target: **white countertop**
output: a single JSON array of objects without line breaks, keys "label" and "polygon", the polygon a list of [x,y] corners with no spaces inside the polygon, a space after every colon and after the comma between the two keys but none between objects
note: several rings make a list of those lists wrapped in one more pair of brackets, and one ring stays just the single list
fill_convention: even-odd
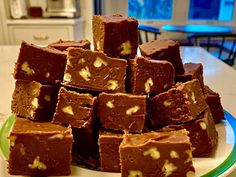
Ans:
[{"label": "white countertop", "polygon": [[[181,51],[183,62],[202,62],[204,69],[204,78],[205,84],[211,87],[214,91],[218,92],[221,96],[221,100],[224,108],[236,118],[236,106],[235,108],[236,100],[236,70],[230,67],[208,53],[203,49],[199,47],[182,47]],[[14,87],[14,80],[12,75],[14,67],[14,63],[17,58],[19,50],[19,46],[0,46],[0,91],[1,95],[0,108],[0,114],[8,115],[11,113],[10,108],[11,103],[11,99]],[[0,158],[0,176],[5,177],[11,177],[7,174],[7,170],[5,162]],[[236,171],[235,171],[227,177],[236,177]]]}]

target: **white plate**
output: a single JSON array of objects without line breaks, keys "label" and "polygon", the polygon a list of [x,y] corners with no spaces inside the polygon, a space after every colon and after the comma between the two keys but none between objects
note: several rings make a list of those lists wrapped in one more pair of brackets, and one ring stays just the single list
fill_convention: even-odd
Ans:
[{"label": "white plate", "polygon": [[[233,127],[236,127],[236,122],[235,118],[226,111],[225,112],[225,116],[226,120],[222,121],[223,122],[216,125],[219,136],[219,140],[218,145],[215,152],[211,156],[200,158],[194,158],[193,161],[196,172],[196,177],[201,176],[205,177],[222,176],[220,177],[227,176],[236,166],[236,135],[236,129],[233,129]],[[7,136],[14,122],[14,116],[10,116],[4,123],[0,131],[0,148],[1,154],[6,160],[8,157],[9,146],[8,143]],[[90,170],[72,165],[72,172],[71,176],[82,177],[120,177],[120,173],[110,173]]]}]

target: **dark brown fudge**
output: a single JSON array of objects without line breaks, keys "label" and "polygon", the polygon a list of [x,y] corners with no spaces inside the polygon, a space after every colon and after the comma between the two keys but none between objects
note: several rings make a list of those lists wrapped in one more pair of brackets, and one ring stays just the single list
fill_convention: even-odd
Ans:
[{"label": "dark brown fudge", "polygon": [[132,132],[142,132],[145,126],[146,112],[146,96],[121,93],[110,94],[106,93],[103,93],[98,95],[98,112],[100,120],[101,126],[107,129],[112,130],[124,130]]},{"label": "dark brown fudge", "polygon": [[133,58],[136,56],[138,44],[138,22],[135,18],[125,17],[121,16],[123,15],[108,15],[104,16],[96,15],[93,18],[92,24],[93,30],[93,38],[95,50],[99,51],[103,51],[109,56],[117,58]]},{"label": "dark brown fudge", "polygon": [[180,130],[182,131],[164,132],[151,132],[143,134],[129,134],[125,135],[120,147],[121,175],[123,177],[162,177],[166,176],[179,177],[185,177],[194,176],[195,171],[192,162],[192,153],[191,144],[186,130]]},{"label": "dark brown fudge", "polygon": [[200,83],[202,89],[204,88],[203,73],[203,65],[200,63],[186,63],[184,64],[184,68],[185,72],[184,73],[180,75],[176,75],[175,79],[177,83],[178,82],[184,82],[189,81],[194,79],[198,79]]},{"label": "dark brown fudge", "polygon": [[203,93],[198,80],[194,78],[194,80],[183,83],[178,84],[173,88],[150,99],[150,109],[151,119],[154,127],[155,127],[167,124],[183,123],[186,122],[196,119],[198,115],[200,115],[208,106],[205,101]]},{"label": "dark brown fudge", "polygon": [[220,95],[212,90],[207,86],[204,86],[205,100],[208,105],[209,106],[215,123],[219,123],[223,118],[224,120],[224,112],[223,108],[221,104]]},{"label": "dark brown fudge", "polygon": [[93,91],[117,92],[124,92],[125,90],[126,67],[127,61],[125,60],[107,57],[103,52],[96,52],[89,50],[85,50],[78,48],[70,48],[68,52],[68,59],[65,72],[63,83],[65,85]]},{"label": "dark brown fudge", "polygon": [[134,59],[130,59],[128,62],[128,80],[127,82],[128,86],[127,90],[132,93],[135,94],[157,94],[164,91],[168,89],[173,86],[174,80],[174,70],[173,66],[170,62],[166,61],[149,60],[149,59],[142,57],[137,57]]},{"label": "dark brown fudge", "polygon": [[175,130],[186,129],[189,133],[190,140],[192,144],[193,150],[193,156],[196,157],[204,156],[208,155],[213,151],[214,147],[216,147],[218,139],[218,135],[216,130],[214,121],[211,114],[209,107],[208,109],[203,112],[196,120],[184,124],[176,125],[169,125],[162,128],[161,130],[166,131],[171,131]]},{"label": "dark brown fudge", "polygon": [[120,172],[120,162],[119,151],[119,147],[123,139],[123,134],[114,133],[105,131],[101,131],[99,134],[99,143],[100,161],[101,171],[114,172]]},{"label": "dark brown fudge", "polygon": [[74,136],[73,149],[72,147],[73,153],[73,162],[78,163],[76,164],[84,165],[89,168],[93,168],[93,169],[99,166],[98,158],[99,154],[98,143],[98,129],[95,127],[92,127],[88,128],[72,128],[73,138]]},{"label": "dark brown fudge", "polygon": [[14,77],[15,79],[36,81],[44,83],[54,83],[61,82],[63,78],[66,62],[67,61],[65,53],[59,50],[46,47],[39,47],[32,44],[29,44],[23,41],[21,45],[19,56],[15,66]]},{"label": "dark brown fudge", "polygon": [[55,85],[43,85],[38,82],[34,81],[23,81],[17,80],[15,84],[15,90],[14,90],[12,102],[11,109],[14,114],[18,116],[28,118],[35,121],[51,121],[54,114],[58,96],[59,86]]},{"label": "dark brown fudge", "polygon": [[50,176],[69,175],[71,172],[70,168],[71,162],[71,153],[73,137],[72,134],[71,129],[58,125],[53,124],[49,122],[34,122],[27,119],[16,118],[14,125],[9,137],[10,143],[9,165],[8,169],[10,175],[17,175]]},{"label": "dark brown fudge", "polygon": [[66,41],[60,40],[56,42],[48,45],[50,47],[57,49],[61,51],[65,51],[68,49],[66,48],[72,47],[76,47],[86,49],[90,49],[90,42],[87,40],[71,41]]},{"label": "dark brown fudge", "polygon": [[54,114],[52,122],[54,123],[66,125],[70,125],[74,128],[86,128],[91,127],[92,123],[93,123],[95,106],[96,102],[96,98],[89,94],[80,94],[74,91],[69,91],[62,87],[61,87],[59,92],[58,101],[55,114]]},{"label": "dark brown fudge", "polygon": [[149,57],[153,59],[160,60],[166,60],[172,63],[175,69],[175,73],[177,74],[175,75],[184,73],[184,70],[182,60],[180,55],[179,42],[167,39],[158,39],[153,41],[145,43],[139,46],[142,57],[143,56]]}]

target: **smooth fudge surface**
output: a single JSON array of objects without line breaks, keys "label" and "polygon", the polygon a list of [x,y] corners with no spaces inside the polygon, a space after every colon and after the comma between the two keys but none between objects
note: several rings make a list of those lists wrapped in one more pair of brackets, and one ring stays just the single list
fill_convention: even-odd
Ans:
[{"label": "smooth fudge surface", "polygon": [[21,117],[28,118],[35,121],[51,121],[54,113],[55,111],[57,100],[58,95],[59,87],[58,85],[45,85],[38,83],[40,82],[33,81],[29,81],[17,80],[15,83],[15,87],[12,100],[11,109],[14,114]]},{"label": "smooth fudge surface", "polygon": [[100,166],[102,171],[111,172],[120,172],[120,164],[119,147],[123,139],[123,134],[121,134],[105,131],[100,131],[99,134],[99,143],[100,161]]},{"label": "smooth fudge surface", "polygon": [[180,177],[189,177],[190,175],[194,176],[195,171],[192,162],[192,153],[191,144],[186,130],[179,130],[181,131],[163,132],[152,132],[141,134],[126,134],[119,148],[121,165],[121,176],[124,177],[132,176],[147,177],[162,177],[167,176]]},{"label": "smooth fudge surface", "polygon": [[173,86],[174,80],[174,68],[172,64],[170,62],[166,61],[149,60],[149,59],[142,57],[137,57],[134,59],[130,59],[128,62],[128,77],[127,81],[128,85],[127,87],[128,92],[135,94],[157,94],[162,92],[168,89]]},{"label": "smooth fudge surface", "polygon": [[168,124],[182,123],[190,121],[196,119],[198,115],[200,115],[208,106],[205,101],[204,95],[201,88],[199,81],[196,79],[183,83],[179,83],[173,88],[154,97],[150,99],[150,117],[152,121],[154,127],[156,127]]},{"label": "smooth fudge surface", "polygon": [[215,123],[219,123],[220,121],[224,119],[224,112],[221,102],[220,95],[212,90],[212,89],[209,88],[209,86],[204,86],[204,88],[205,100],[208,105],[209,106]]},{"label": "smooth fudge surface", "polygon": [[84,50],[79,48],[70,48],[68,52],[68,59],[65,72],[63,83],[64,85],[88,90],[102,92],[102,91],[107,92],[124,92],[125,90],[126,67],[127,61],[122,59],[112,58],[107,56],[102,52],[88,50]]},{"label": "smooth fudge surface", "polygon": [[186,129],[189,133],[190,140],[192,144],[193,150],[193,156],[196,157],[206,156],[212,153],[217,144],[218,140],[218,134],[216,130],[214,121],[209,108],[208,108],[195,120],[182,124],[177,125],[171,124],[173,125],[168,125],[162,128],[161,130],[166,131],[171,131],[183,129]]},{"label": "smooth fudge surface", "polygon": [[105,129],[118,131],[119,130],[124,131],[124,130],[132,132],[142,132],[145,127],[146,113],[146,96],[129,94],[123,93],[101,93],[98,97],[98,114],[101,125],[101,126],[105,128]]},{"label": "smooth fudge surface", "polygon": [[180,75],[176,75],[175,78],[176,82],[184,82],[189,81],[194,79],[198,79],[200,83],[202,89],[204,88],[203,73],[203,65],[200,63],[186,63],[184,64],[184,68],[185,72],[184,73]]},{"label": "smooth fudge surface", "polygon": [[63,87],[61,87],[59,91],[58,102],[56,108],[55,114],[54,114],[52,122],[55,123],[65,125],[70,125],[74,128],[86,128],[90,127],[93,123],[94,117],[94,113],[96,101],[96,97],[94,97],[90,94],[81,94],[74,91],[69,91],[67,90]]},{"label": "smooth fudge surface", "polygon": [[180,55],[179,42],[168,39],[158,39],[153,41],[151,41],[138,46],[140,47],[139,48],[142,56],[144,56],[149,57],[156,60],[166,60],[172,63],[175,69],[175,74],[180,74],[184,73],[184,69],[181,57]]},{"label": "smooth fudge surface", "polygon": [[70,128],[67,128],[63,126],[53,124],[49,122],[34,122],[27,119],[19,118],[17,117],[14,124],[13,128],[9,136],[10,143],[9,164],[8,170],[10,175],[22,175],[45,176],[52,176],[69,175],[71,172],[70,168],[71,162],[71,153],[73,138]]},{"label": "smooth fudge surface", "polygon": [[54,43],[49,44],[48,46],[59,50],[61,51],[65,51],[70,47],[76,47],[86,49],[90,49],[90,43],[91,45],[90,41],[86,40],[72,41],[68,41],[60,40]]},{"label": "smooth fudge surface", "polygon": [[133,58],[136,56],[138,45],[138,22],[135,18],[125,17],[121,16],[123,15],[107,15],[99,16],[101,15],[96,15],[94,16],[93,17],[92,24],[93,30],[93,38],[95,50],[99,51],[103,51],[109,56],[117,58]]},{"label": "smooth fudge surface", "polygon": [[15,79],[24,80],[37,81],[43,83],[57,83],[62,81],[64,74],[66,62],[67,61],[65,53],[59,50],[50,48],[48,47],[39,47],[35,45],[31,44],[29,44],[23,41],[21,44],[20,52],[18,58],[18,59],[15,65],[14,77]]}]

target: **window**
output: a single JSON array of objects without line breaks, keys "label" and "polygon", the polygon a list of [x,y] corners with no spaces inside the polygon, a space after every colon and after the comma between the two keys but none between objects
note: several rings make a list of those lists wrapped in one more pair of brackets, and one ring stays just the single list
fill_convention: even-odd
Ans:
[{"label": "window", "polygon": [[212,20],[225,21],[229,21],[233,20],[234,2],[234,0],[190,0],[189,10],[188,19],[191,20]]},{"label": "window", "polygon": [[170,20],[172,17],[172,7],[173,3],[172,0],[128,0],[128,15],[134,17],[135,17],[140,20]]}]

